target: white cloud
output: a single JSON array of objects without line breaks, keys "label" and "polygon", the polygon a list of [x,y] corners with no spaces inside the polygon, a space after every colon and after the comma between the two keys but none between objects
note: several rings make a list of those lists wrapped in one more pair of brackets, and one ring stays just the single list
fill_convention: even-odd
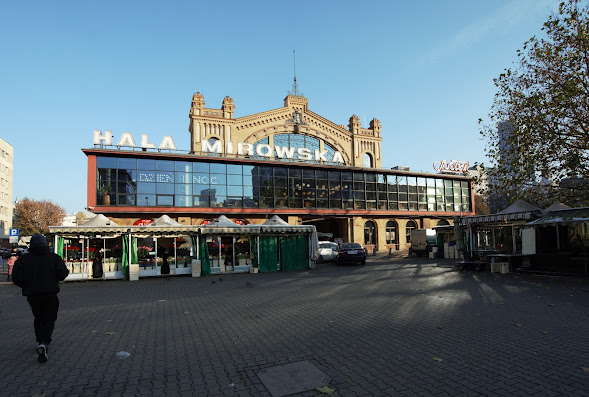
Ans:
[{"label": "white cloud", "polygon": [[446,38],[427,53],[421,63],[422,67],[437,63],[444,58],[455,54],[480,42],[490,36],[494,36],[499,38],[503,38],[515,29],[521,24],[533,20],[538,20],[538,24],[537,29],[530,33],[529,37],[540,32],[543,22],[552,10],[557,10],[558,1],[552,0],[513,0],[502,7],[496,9],[494,13],[486,15],[479,19],[475,19],[456,32],[455,36]]}]

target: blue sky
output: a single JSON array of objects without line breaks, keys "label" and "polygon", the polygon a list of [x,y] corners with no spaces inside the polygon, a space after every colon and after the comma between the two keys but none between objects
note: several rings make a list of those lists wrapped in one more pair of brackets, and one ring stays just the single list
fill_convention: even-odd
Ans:
[{"label": "blue sky", "polygon": [[541,28],[549,13],[557,10],[558,0],[437,1],[413,2],[389,1],[231,1],[217,2],[187,1],[67,1],[26,1],[4,2],[0,7],[0,41],[2,52],[0,67],[0,136],[14,147],[14,199],[49,199],[71,213],[85,210],[87,163],[81,149],[92,147],[92,130],[111,130],[116,140],[125,131],[130,131],[139,142],[141,133],[149,133],[150,141],[159,144],[164,135],[171,135],[179,149],[189,150],[188,113],[193,92],[203,92],[207,107],[219,108],[225,95],[234,98],[236,118],[281,107],[293,80],[293,50],[296,50],[296,73],[300,91],[309,99],[309,109],[337,124],[346,124],[354,113],[367,123],[374,117],[382,122],[384,169],[403,164],[416,171],[434,172],[432,164],[438,159],[486,162],[484,141],[480,140],[478,120],[488,115],[496,91],[492,80],[516,61],[516,53],[530,37],[541,34]]}]

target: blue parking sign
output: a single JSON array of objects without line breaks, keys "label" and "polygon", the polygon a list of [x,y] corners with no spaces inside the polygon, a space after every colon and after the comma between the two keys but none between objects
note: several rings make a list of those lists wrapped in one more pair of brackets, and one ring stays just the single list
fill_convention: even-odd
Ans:
[{"label": "blue parking sign", "polygon": [[9,236],[12,237],[18,237],[19,235],[19,229],[15,228],[11,228],[10,230],[9,228]]}]

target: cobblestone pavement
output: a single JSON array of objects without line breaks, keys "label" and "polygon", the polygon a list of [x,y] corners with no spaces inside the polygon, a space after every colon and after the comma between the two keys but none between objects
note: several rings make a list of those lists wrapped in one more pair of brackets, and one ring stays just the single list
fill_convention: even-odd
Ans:
[{"label": "cobblestone pavement", "polygon": [[[307,360],[331,377],[332,396],[589,396],[589,280],[556,278],[514,274],[496,275],[481,272],[452,270],[445,261],[387,256],[371,256],[366,266],[341,266],[320,263],[318,270],[290,273],[225,275],[197,278],[183,277],[142,279],[136,282],[117,281],[69,282],[62,285],[60,312],[47,364],[39,364],[36,359],[32,314],[18,287],[0,282],[1,396],[271,396],[257,376],[260,370],[283,364]],[[320,391],[310,390],[297,396],[320,396]],[[131,353],[126,359],[117,358],[118,351]]]}]

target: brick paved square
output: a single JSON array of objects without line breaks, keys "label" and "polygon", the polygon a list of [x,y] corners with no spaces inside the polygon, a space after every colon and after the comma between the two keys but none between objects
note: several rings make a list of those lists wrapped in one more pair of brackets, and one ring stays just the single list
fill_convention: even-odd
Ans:
[{"label": "brick paved square", "polygon": [[[136,282],[114,281],[97,283],[69,282],[62,286],[60,311],[47,364],[37,363],[30,308],[17,287],[0,282],[0,346],[5,361],[11,364],[0,366],[0,378],[7,380],[2,393],[19,396],[42,395],[120,395],[135,393],[154,396],[169,393],[181,395],[271,396],[256,374],[262,369],[307,360],[331,378],[330,386],[338,396],[371,395],[430,395],[436,391],[441,395],[589,395],[589,373],[581,368],[589,366],[589,334],[586,327],[589,310],[589,280],[543,277],[513,273],[501,275],[472,271],[456,271],[444,266],[444,261],[387,256],[370,256],[366,266],[320,265],[317,270],[288,273],[226,275],[222,283],[211,284],[208,278],[141,279]],[[128,359],[117,359],[116,352],[130,352]],[[321,395],[315,390],[297,395]]]}]

